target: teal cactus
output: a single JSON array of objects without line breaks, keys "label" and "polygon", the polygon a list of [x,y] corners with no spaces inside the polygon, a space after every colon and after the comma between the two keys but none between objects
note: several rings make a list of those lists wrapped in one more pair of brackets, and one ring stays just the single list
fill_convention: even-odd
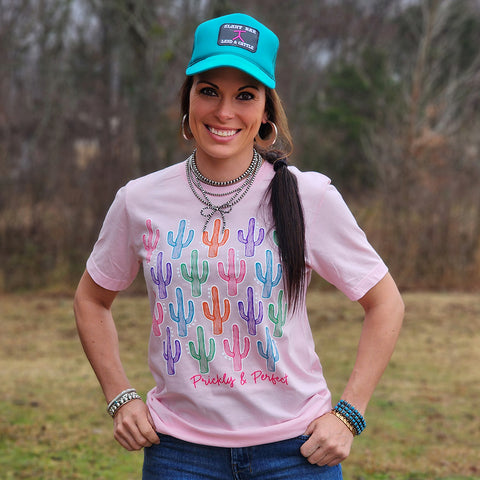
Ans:
[{"label": "teal cactus", "polygon": [[185,236],[186,220],[181,220],[178,227],[177,235],[175,239],[173,237],[174,235],[173,231],[169,231],[167,235],[167,241],[169,245],[173,247],[172,254],[172,259],[179,259],[181,255],[183,249],[188,246],[192,242],[194,235],[194,231],[192,230],[189,231],[186,241],[183,242],[184,235]]},{"label": "teal cactus", "polygon": [[188,300],[188,315],[185,315],[185,310],[183,294],[181,287],[176,289],[177,309],[178,314],[175,314],[174,306],[171,302],[169,305],[170,318],[178,324],[178,335],[181,337],[187,337],[187,326],[193,321],[194,313],[194,304],[192,300]]},{"label": "teal cactus", "polygon": [[259,281],[264,284],[262,291],[262,298],[269,298],[271,295],[273,287],[278,285],[282,277],[282,268],[281,264],[277,264],[277,272],[274,280],[273,275],[273,255],[271,250],[266,250],[266,257],[265,274],[262,273],[262,266],[258,261],[255,266],[256,268],[256,275]]},{"label": "teal cactus", "polygon": [[198,353],[196,350],[194,342],[190,341],[189,344],[189,348],[191,356],[199,362],[199,370],[201,374],[208,373],[209,371],[209,364],[213,359],[215,355],[215,342],[213,338],[209,338],[209,352],[207,356],[206,351],[204,330],[202,326],[197,326]]},{"label": "teal cactus", "polygon": [[258,351],[261,356],[267,360],[267,369],[271,372],[275,372],[276,367],[276,363],[279,359],[279,354],[278,349],[275,342],[270,335],[268,327],[266,327],[266,348],[264,349],[262,342],[258,340],[257,345]]},{"label": "teal cactus", "polygon": [[189,274],[187,269],[187,265],[183,263],[181,265],[181,271],[183,278],[187,281],[191,283],[192,289],[192,296],[197,297],[201,296],[201,285],[206,282],[208,277],[209,271],[209,266],[207,261],[205,259],[202,263],[202,273],[201,277],[199,272],[198,257],[198,250],[193,250],[191,253],[191,269]]}]

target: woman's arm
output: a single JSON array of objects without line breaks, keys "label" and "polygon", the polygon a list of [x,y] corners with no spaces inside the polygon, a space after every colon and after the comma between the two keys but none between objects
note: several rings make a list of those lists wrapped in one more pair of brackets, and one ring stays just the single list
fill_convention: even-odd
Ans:
[{"label": "woman's arm", "polygon": [[[365,312],[365,317],[353,371],[341,398],[353,405],[363,414],[374,391],[391,357],[400,332],[404,314],[404,304],[394,281],[388,273],[384,278],[365,295],[359,301]],[[305,442],[301,449],[302,454],[307,457],[310,463],[322,465],[334,465],[339,463],[349,455],[354,436],[341,421],[333,415],[327,414],[312,421],[305,434],[312,436]]]},{"label": "woman's arm", "polygon": [[[76,292],[74,302],[74,309],[78,332],[82,345],[103,390],[107,403],[130,386],[120,359],[118,337],[111,310],[111,306],[117,293],[103,288],[96,284],[86,271],[81,279]],[[114,437],[126,450],[137,450],[155,443],[160,443],[154,428],[154,423],[145,404],[139,400],[132,400],[118,409],[114,418]]]}]

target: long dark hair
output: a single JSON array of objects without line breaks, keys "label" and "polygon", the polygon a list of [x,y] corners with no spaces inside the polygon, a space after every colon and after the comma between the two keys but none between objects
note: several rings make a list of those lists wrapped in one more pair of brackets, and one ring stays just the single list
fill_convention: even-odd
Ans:
[{"label": "long dark hair", "polygon": [[[283,271],[286,296],[289,307],[295,310],[305,293],[306,284],[305,273],[306,269],[305,258],[305,226],[303,210],[298,190],[298,185],[296,177],[287,167],[286,163],[293,150],[293,144],[285,112],[280,98],[274,89],[265,87],[266,97],[266,108],[267,118],[277,126],[278,134],[277,139],[274,144],[268,147],[263,147],[257,144],[256,148],[263,158],[274,166],[275,174],[271,181],[266,193],[272,213]],[[187,77],[180,91],[181,105],[181,115],[188,115],[190,103],[190,93],[193,83],[193,77]],[[259,135],[262,138],[271,134],[269,124],[265,124],[260,128]]]}]

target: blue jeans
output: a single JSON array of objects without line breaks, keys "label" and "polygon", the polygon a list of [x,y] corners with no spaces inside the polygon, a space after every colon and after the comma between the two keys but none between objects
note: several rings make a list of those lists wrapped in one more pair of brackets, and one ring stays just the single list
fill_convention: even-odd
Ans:
[{"label": "blue jeans", "polygon": [[342,480],[341,465],[333,467],[312,465],[300,454],[300,447],[309,437],[303,436],[288,440],[243,448],[229,448],[200,445],[186,442],[167,435],[159,434],[161,443],[144,449],[143,480],[252,480],[257,479],[266,480],[297,479],[308,480]]}]

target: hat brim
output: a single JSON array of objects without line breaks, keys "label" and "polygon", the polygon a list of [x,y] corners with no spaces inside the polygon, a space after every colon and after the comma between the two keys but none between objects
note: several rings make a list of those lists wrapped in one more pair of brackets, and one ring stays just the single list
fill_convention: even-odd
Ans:
[{"label": "hat brim", "polygon": [[270,88],[275,88],[276,83],[275,80],[265,73],[265,71],[252,62],[237,55],[223,54],[208,57],[193,64],[187,67],[186,72],[187,76],[191,76],[200,73],[213,69],[223,67],[230,67],[238,69],[252,76],[265,85]]}]

